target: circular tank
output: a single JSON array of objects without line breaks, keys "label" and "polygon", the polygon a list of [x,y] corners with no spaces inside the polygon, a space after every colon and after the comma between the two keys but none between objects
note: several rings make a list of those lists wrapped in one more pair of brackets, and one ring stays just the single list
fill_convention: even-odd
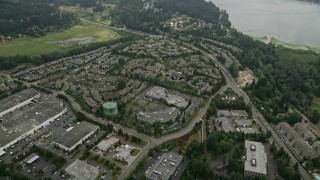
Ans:
[{"label": "circular tank", "polygon": [[115,102],[107,102],[103,104],[104,114],[108,116],[113,116],[117,115],[118,111],[117,103]]}]

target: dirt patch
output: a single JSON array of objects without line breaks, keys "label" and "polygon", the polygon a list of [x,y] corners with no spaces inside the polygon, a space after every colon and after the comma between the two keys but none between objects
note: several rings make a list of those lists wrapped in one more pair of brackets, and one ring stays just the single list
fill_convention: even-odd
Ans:
[{"label": "dirt patch", "polygon": [[246,84],[250,84],[249,85],[253,82],[253,80],[257,81],[257,78],[256,78],[251,70],[247,68],[248,69],[243,70],[245,71],[240,71],[239,73],[239,77],[237,79],[238,84],[242,87],[245,87]]},{"label": "dirt patch", "polygon": [[194,132],[192,131],[185,135],[175,140],[176,144],[176,146],[175,150],[177,151],[181,150],[181,151],[185,152],[185,151],[189,144],[195,140],[199,142],[201,142],[201,129],[196,132]]},{"label": "dirt patch", "polygon": [[91,42],[95,40],[95,38],[91,37],[84,37],[82,38],[73,38],[65,40],[55,41],[48,42],[46,43],[52,44],[56,44],[60,46],[68,46],[75,43],[82,44],[86,44]]}]

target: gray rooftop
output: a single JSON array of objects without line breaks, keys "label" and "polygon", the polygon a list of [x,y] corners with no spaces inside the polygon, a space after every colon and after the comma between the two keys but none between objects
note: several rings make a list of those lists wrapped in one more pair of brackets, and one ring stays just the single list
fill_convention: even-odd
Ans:
[{"label": "gray rooftop", "polygon": [[155,163],[155,165],[146,171],[146,175],[147,179],[154,180],[168,180],[170,177],[174,172],[181,162],[183,158],[183,156],[178,154],[174,152],[169,152],[164,154],[163,154],[159,160]]},{"label": "gray rooftop", "polygon": [[244,169],[246,171],[248,171],[261,174],[267,174],[267,167],[266,169],[267,161],[267,156],[265,152],[265,149],[262,143],[258,142],[250,141],[246,140],[245,142],[246,158],[245,156]]},{"label": "gray rooftop", "polygon": [[40,94],[40,92],[32,88],[29,88],[17,93],[10,96],[0,101],[0,112],[2,112],[15,106],[29,99],[34,97],[39,94]]},{"label": "gray rooftop", "polygon": [[252,126],[252,120],[248,119],[236,119],[235,122],[238,127],[240,126],[241,127],[248,127]]},{"label": "gray rooftop", "polygon": [[297,137],[300,137],[299,133],[291,126],[288,123],[284,122],[280,122],[277,126],[278,129],[284,133],[286,137],[290,140]]},{"label": "gray rooftop", "polygon": [[164,98],[166,95],[166,89],[162,87],[156,86],[150,89],[150,90],[146,92],[146,96],[151,98],[159,100]]},{"label": "gray rooftop", "polygon": [[99,174],[98,168],[91,165],[78,159],[75,161],[66,168],[65,171],[71,176],[73,176],[69,179],[80,180],[96,180]]},{"label": "gray rooftop", "polygon": [[317,153],[316,152],[304,139],[300,138],[296,138],[292,140],[292,144],[295,149],[298,153],[299,154],[303,157],[309,158],[311,159],[317,156]]},{"label": "gray rooftop", "polygon": [[221,122],[221,125],[224,132],[234,132],[235,130],[235,128],[232,122],[232,118],[228,117],[218,117],[218,121]]},{"label": "gray rooftop", "polygon": [[307,125],[301,122],[297,123],[294,126],[294,127],[298,133],[300,133],[302,137],[306,140],[311,139],[312,141],[316,140],[316,137],[310,130],[307,126]]},{"label": "gray rooftop", "polygon": [[247,117],[248,115],[248,113],[244,110],[231,110],[231,114],[235,117]]},{"label": "gray rooftop", "polygon": [[320,154],[320,141],[317,141],[313,143],[312,147]]},{"label": "gray rooftop", "polygon": [[162,111],[150,112],[140,112],[137,114],[137,118],[140,120],[145,121],[151,123],[153,123],[157,121],[163,122],[167,122],[171,120],[175,120],[178,115],[179,115],[180,111],[180,110],[174,107],[169,107]]},{"label": "gray rooftop", "polygon": [[38,126],[47,120],[58,114],[62,112],[65,108],[62,101],[58,99],[51,95],[47,96],[48,95],[43,95],[38,102],[30,104],[18,110],[16,110],[11,114],[7,114],[1,118],[5,120],[0,124],[2,138],[0,138],[0,147],[5,145],[16,139],[25,133],[31,130],[36,126]]},{"label": "gray rooftop", "polygon": [[231,112],[228,110],[217,110],[217,116],[221,116],[230,117],[232,116]]},{"label": "gray rooftop", "polygon": [[68,148],[70,148],[80,141],[90,133],[94,131],[99,127],[95,125],[85,121],[82,121],[81,123],[77,125],[72,129],[64,134],[59,138],[57,138],[54,142],[54,143],[60,144]]},{"label": "gray rooftop", "polygon": [[171,105],[173,105],[179,108],[186,108],[188,105],[188,101],[182,97],[181,96],[168,94],[165,98],[167,103]]}]

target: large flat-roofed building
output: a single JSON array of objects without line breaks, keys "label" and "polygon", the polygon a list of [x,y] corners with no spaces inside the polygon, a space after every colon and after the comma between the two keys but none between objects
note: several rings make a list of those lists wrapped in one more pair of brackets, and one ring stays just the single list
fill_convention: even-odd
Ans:
[{"label": "large flat-roofed building", "polygon": [[180,113],[180,110],[174,107],[168,107],[170,108],[166,108],[165,110],[153,112],[140,112],[137,114],[137,118],[140,120],[150,123],[155,123],[153,122],[159,121],[162,123],[167,122],[171,120],[175,120]]},{"label": "large flat-roofed building", "polygon": [[160,159],[156,162],[154,166],[146,171],[146,179],[149,180],[168,180],[180,164],[183,158],[183,156],[174,152],[169,152],[164,154],[163,154]]},{"label": "large flat-roofed building", "polygon": [[312,141],[316,140],[316,137],[310,130],[307,126],[307,125],[301,122],[297,123],[294,126],[295,130],[306,140],[310,140],[309,139]]},{"label": "large flat-roofed building", "polygon": [[99,175],[99,171],[98,167],[95,167],[87,163],[77,159],[76,161],[75,161],[71,164],[65,169],[66,173],[70,175],[72,177],[68,179],[75,180],[95,180],[97,179]]},{"label": "large flat-roofed building", "polygon": [[49,124],[67,112],[67,108],[64,105],[62,101],[56,98],[52,95],[42,95],[37,101],[27,106],[20,108],[9,114],[4,115],[2,123],[0,125],[1,134],[0,143],[0,151],[3,151],[14,144],[28,136],[33,134],[39,129]]},{"label": "large flat-roofed building", "polygon": [[217,110],[217,116],[220,117],[222,116],[227,117],[231,117],[232,115],[230,111],[228,110]]},{"label": "large flat-roofed building", "polygon": [[292,140],[293,138],[300,137],[299,133],[291,126],[288,123],[284,122],[280,122],[277,126],[277,128],[289,139],[287,140]]},{"label": "large flat-roofed building", "polygon": [[40,92],[32,88],[28,89],[26,89],[22,91],[12,95],[0,101],[0,118],[6,114],[22,107],[32,102],[32,100],[40,97]]},{"label": "large flat-roofed building", "polygon": [[165,99],[167,103],[167,104],[177,106],[175,107],[182,108],[186,108],[188,105],[188,101],[182,97],[180,96],[168,94]]},{"label": "large flat-roofed building", "polygon": [[316,157],[317,155],[316,151],[303,139],[301,138],[296,138],[292,140],[292,145],[297,153],[303,157],[308,159],[312,159]]},{"label": "large flat-roofed building", "polygon": [[218,122],[221,123],[221,127],[223,131],[228,133],[229,132],[234,132],[236,130],[233,124],[232,119],[233,118],[227,117],[218,117]]},{"label": "large flat-roofed building", "polygon": [[248,117],[248,113],[244,110],[232,110],[230,111],[232,115],[232,116],[237,117]]},{"label": "large flat-roofed building", "polygon": [[237,119],[234,121],[237,127],[252,127],[252,120],[248,119]]},{"label": "large flat-roofed building", "polygon": [[164,99],[167,93],[165,88],[157,86],[154,86],[154,87],[147,91],[145,95],[146,97],[151,98],[156,100],[160,100]]},{"label": "large flat-roofed building", "polygon": [[244,175],[247,176],[252,176],[267,175],[267,155],[265,151],[265,149],[262,143],[258,142],[250,141],[246,140],[245,143],[245,150],[246,152],[244,166]]},{"label": "large flat-roofed building", "polygon": [[58,138],[54,141],[52,143],[60,148],[65,151],[69,152],[75,149],[76,147],[77,146],[81,144],[94,134],[95,132],[99,130],[99,127],[95,125],[85,121],[82,121],[81,123],[77,125],[69,131],[63,134]]}]

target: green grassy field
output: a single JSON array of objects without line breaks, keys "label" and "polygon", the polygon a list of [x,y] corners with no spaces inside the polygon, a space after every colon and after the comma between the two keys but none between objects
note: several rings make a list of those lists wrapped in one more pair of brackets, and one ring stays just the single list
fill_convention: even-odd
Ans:
[{"label": "green grassy field", "polygon": [[314,97],[311,107],[312,112],[314,110],[320,110],[320,97]]},{"label": "green grassy field", "polygon": [[78,25],[76,25],[69,29],[59,32],[51,33],[45,36],[37,38],[33,38],[31,37],[16,39],[12,41],[0,44],[0,56],[11,56],[20,55],[37,56],[58,51],[61,52],[67,51],[71,49],[83,46],[77,43],[72,43],[67,46],[62,46],[57,44],[47,43],[52,41],[67,40],[72,38],[76,38],[91,37],[95,39],[87,44],[93,43],[107,41],[115,39],[120,38],[119,34],[105,27],[89,23],[82,22]]}]

